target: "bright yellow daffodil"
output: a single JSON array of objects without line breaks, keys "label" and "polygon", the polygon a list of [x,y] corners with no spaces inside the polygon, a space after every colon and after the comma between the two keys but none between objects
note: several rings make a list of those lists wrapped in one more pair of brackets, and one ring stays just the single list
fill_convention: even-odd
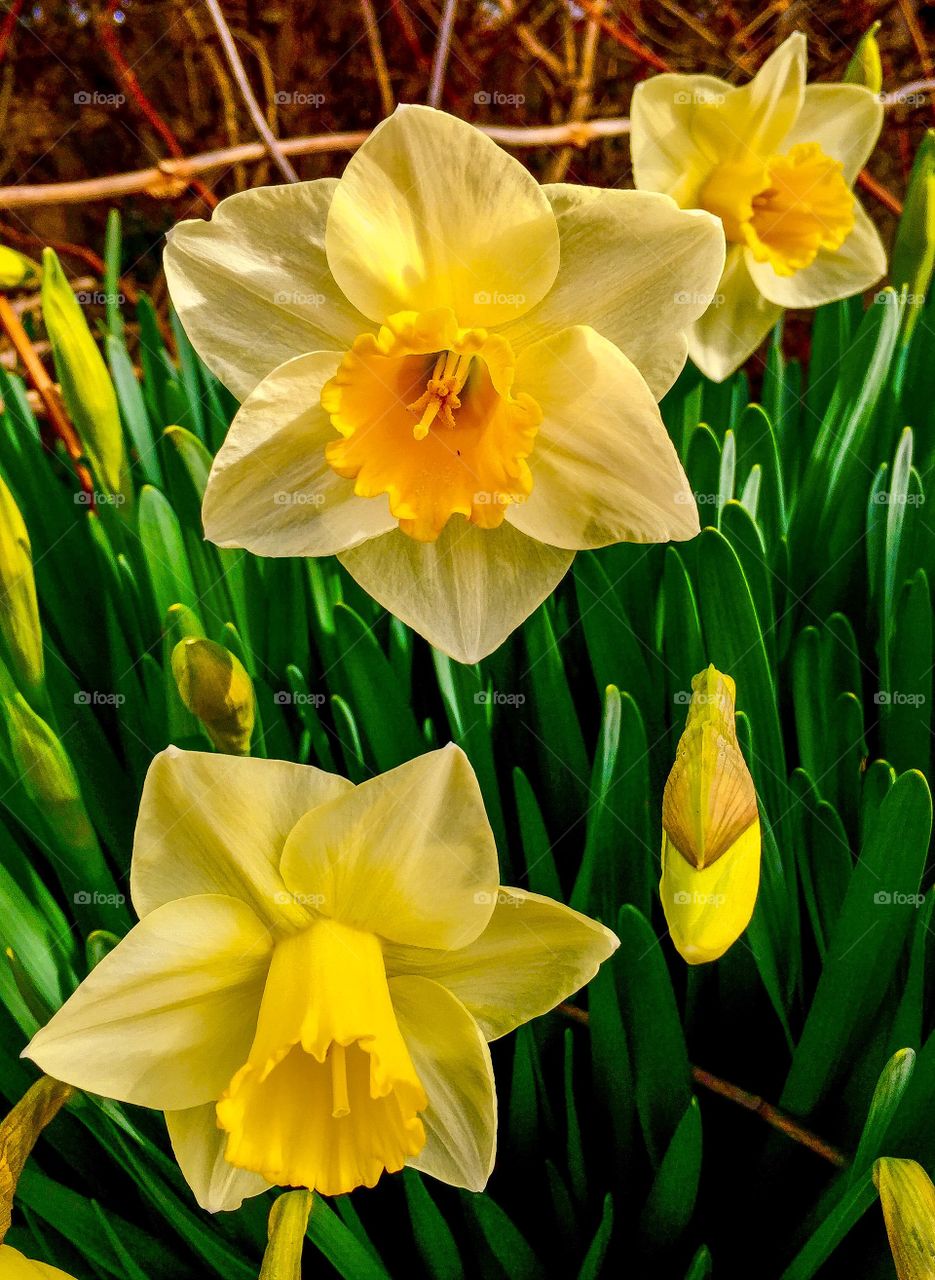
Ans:
[{"label": "bright yellow daffodil", "polygon": [[873,1176],[879,1195],[898,1280],[930,1280],[935,1270],[935,1187],[925,1169],[915,1160],[881,1156],[874,1164]]},{"label": "bright yellow daffodil", "polygon": [[667,196],[564,185],[540,186],[525,168],[473,126],[427,107],[406,106],[378,126],[348,164],[343,177],[242,192],[220,203],[210,222],[186,221],[171,232],[165,259],[170,292],[187,333],[206,363],[243,403],[211,473],[203,506],[208,539],[271,556],[337,556],[376,600],[456,659],[472,662],[490,652],[555,588],[578,550],[622,541],[653,542],[690,538],[699,530],[694,501],[656,405],[686,362],[686,329],[707,307],[724,264],[724,237],[715,217],[679,210]]},{"label": "bright yellow daffodil", "polygon": [[358,785],[306,765],[169,749],[154,759],[144,786],[132,861],[131,894],[141,922],[96,967],[25,1051],[42,1069],[84,1090],[164,1111],[178,1163],[200,1203],[209,1210],[230,1209],[272,1184],[309,1187],[325,1194],[341,1194],[408,1165],[453,1184],[478,1190],[487,1182],[496,1150],[496,1093],[487,1043],[547,1010],[588,982],[618,942],[610,930],[562,905],[519,889],[500,889],[496,849],[475,776],[463,752],[451,744]]},{"label": "bright yellow daffodil", "polygon": [[642,190],[668,193],[683,208],[707,209],[722,219],[728,242],[727,260],[714,304],[692,327],[688,352],[707,377],[720,381],[736,370],[759,345],[785,308],[809,308],[864,291],[885,275],[887,258],[878,232],[853,193],[853,184],[875,145],[882,124],[883,106],[879,96],[862,84],[806,84],[806,38],[795,32],[770,56],[750,82],[738,88],[710,75],[662,74],[642,82],[633,92],[631,146],[635,186]]},{"label": "bright yellow daffodil", "polygon": [[11,1246],[4,1244],[0,1246],[0,1280],[75,1280],[71,1275],[51,1265],[30,1259]]}]

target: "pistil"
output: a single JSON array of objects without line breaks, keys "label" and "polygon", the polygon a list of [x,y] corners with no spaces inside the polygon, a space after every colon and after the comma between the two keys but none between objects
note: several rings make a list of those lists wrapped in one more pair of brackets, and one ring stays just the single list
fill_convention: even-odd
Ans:
[{"label": "pistil", "polygon": [[420,420],[413,429],[413,435],[416,440],[424,439],[436,417],[441,413],[443,423],[452,430],[455,426],[454,410],[461,407],[460,393],[467,379],[473,357],[469,354],[460,355],[450,350],[439,354],[423,395],[406,407],[413,413],[422,413]]}]

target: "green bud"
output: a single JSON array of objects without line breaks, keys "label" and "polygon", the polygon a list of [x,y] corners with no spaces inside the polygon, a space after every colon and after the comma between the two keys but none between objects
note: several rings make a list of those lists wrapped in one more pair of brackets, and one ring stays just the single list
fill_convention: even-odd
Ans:
[{"label": "green bud", "polygon": [[226,648],[212,641],[197,637],[189,637],[178,642],[172,654],[171,664],[181,700],[202,724],[216,750],[229,754],[248,755],[255,717],[255,701],[252,680],[240,660]]},{"label": "green bud", "polygon": [[46,331],[52,347],[56,372],[65,403],[98,480],[125,516],[132,500],[129,467],[114,387],[82,311],[53,250],[45,249],[43,257],[42,307]]},{"label": "green bud", "polygon": [[907,291],[907,304],[904,325],[904,338],[909,339],[924,303],[935,263],[935,131],[928,130],[918,149],[910,176],[902,215],[897,230],[891,261],[891,281],[897,292]]},{"label": "green bud", "polygon": [[878,21],[873,23],[860,41],[849,63],[844,76],[845,83],[853,83],[865,86],[878,95],[882,88],[882,67],[876,33],[882,24]]},{"label": "green bud", "polygon": [[44,657],[29,536],[20,511],[6,483],[0,476],[0,631],[12,666],[23,689],[32,696],[42,689],[44,678]]}]

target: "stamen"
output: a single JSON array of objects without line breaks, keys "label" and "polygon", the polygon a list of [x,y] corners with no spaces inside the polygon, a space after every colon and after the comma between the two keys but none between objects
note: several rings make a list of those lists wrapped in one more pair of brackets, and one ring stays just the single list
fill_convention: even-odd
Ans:
[{"label": "stamen", "polygon": [[345,1117],[350,1114],[346,1063],[346,1052],[345,1047],[333,1042],[329,1051],[332,1079],[332,1118],[339,1119]]},{"label": "stamen", "polygon": [[453,411],[461,407],[460,393],[468,377],[473,356],[469,354],[459,354],[450,350],[439,355],[423,395],[406,407],[411,411],[422,415],[412,434],[416,440],[424,439],[436,417],[441,413],[444,424],[452,430],[456,425]]}]

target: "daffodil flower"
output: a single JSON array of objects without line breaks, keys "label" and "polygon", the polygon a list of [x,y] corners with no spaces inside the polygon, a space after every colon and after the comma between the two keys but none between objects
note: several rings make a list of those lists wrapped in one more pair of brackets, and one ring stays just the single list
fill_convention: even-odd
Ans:
[{"label": "daffodil flower", "polygon": [[2,1243],[0,1247],[0,1280],[75,1280],[71,1275],[51,1265],[30,1259],[11,1246]]},{"label": "daffodil flower", "polygon": [[795,32],[766,61],[750,82],[738,88],[710,75],[663,74],[644,81],[634,91],[631,113],[631,149],[635,184],[639,189],[666,192],[684,208],[706,209],[722,219],[728,243],[727,261],[714,304],[693,326],[688,353],[705,375],[719,382],[730,374],[755,350],[786,308],[809,308],[864,291],[886,272],[886,256],[877,230],[854,195],[853,184],[877,141],[884,110],[879,96],[861,84],[806,84],[806,38]]},{"label": "daffodil flower", "polygon": [[461,749],[450,745],[358,785],[305,765],[169,749],[155,758],[144,785],[131,868],[131,894],[140,922],[95,968],[24,1052],[55,1078],[109,1098],[164,1110],[177,1159],[200,1204],[212,1211],[232,1208],[274,1183],[340,1194],[409,1165],[450,1183],[479,1190],[489,1177],[495,1155],[496,1097],[487,1043],[551,1008],[588,981],[618,942],[602,925],[544,897],[499,886],[496,848],[473,771]]},{"label": "daffodil flower", "polygon": [[681,956],[692,965],[717,959],[734,943],[750,922],[758,893],[761,836],[755,788],[735,735],[735,682],[712,667],[694,677],[687,721],[664,792],[662,864],[660,896],[672,939]]},{"label": "daffodil flower", "polygon": [[170,294],[187,332],[205,362],[243,403],[209,477],[203,513],[207,538],[269,556],[337,556],[366,592],[459,661],[474,661],[496,648],[560,581],[578,550],[622,541],[653,542],[691,538],[698,530],[697,508],[655,404],[685,365],[687,328],[709,303],[724,263],[724,241],[715,217],[681,211],[666,196],[565,185],[539,186],[526,169],[471,125],[430,108],[407,106],[379,125],[349,162],[342,178],[241,192],[220,203],[210,222],[186,221],[172,231],[165,258]]}]

